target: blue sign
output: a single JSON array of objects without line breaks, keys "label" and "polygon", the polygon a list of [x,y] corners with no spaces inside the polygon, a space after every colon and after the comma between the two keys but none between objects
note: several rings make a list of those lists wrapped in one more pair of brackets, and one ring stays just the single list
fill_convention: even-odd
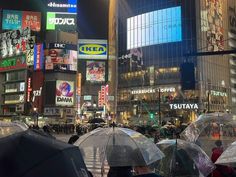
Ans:
[{"label": "blue sign", "polygon": [[47,3],[48,11],[53,12],[67,12],[72,14],[76,14],[77,12],[77,0],[47,0]]},{"label": "blue sign", "polygon": [[2,29],[7,30],[12,30],[21,29],[22,25],[22,11],[8,10],[3,10],[2,27]]},{"label": "blue sign", "polygon": [[177,7],[173,7],[159,10],[146,13],[135,16],[127,19],[127,49],[131,49],[146,46],[159,44],[173,42],[177,42],[182,41],[182,29],[181,12],[181,8],[182,7],[178,6]]}]

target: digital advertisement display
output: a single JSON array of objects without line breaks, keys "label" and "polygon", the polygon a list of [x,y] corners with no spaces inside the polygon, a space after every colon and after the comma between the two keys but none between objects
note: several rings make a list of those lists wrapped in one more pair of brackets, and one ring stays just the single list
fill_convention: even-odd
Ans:
[{"label": "digital advertisement display", "polygon": [[45,70],[49,70],[66,71],[77,71],[77,51],[71,50],[67,50],[66,48],[64,49],[50,49],[46,52],[45,69]]},{"label": "digital advertisement display", "polygon": [[223,14],[223,1],[221,0],[216,0],[212,1],[204,0],[205,2],[205,6],[202,6],[201,15],[201,31],[205,33],[204,36],[205,34],[206,45],[207,51],[215,51],[224,50],[224,39]]},{"label": "digital advertisement display", "polygon": [[77,0],[47,0],[47,5],[48,11],[55,12],[64,12],[73,13],[77,13]]},{"label": "digital advertisement display", "polygon": [[47,12],[46,30],[55,30],[72,31],[76,31],[77,27],[77,25],[76,14],[71,14],[60,12]]},{"label": "digital advertisement display", "polygon": [[181,12],[181,8],[182,7],[178,6],[177,7],[173,7],[141,14],[127,19],[127,50],[140,47],[153,45],[166,43],[173,42],[178,42],[182,41],[182,29]]},{"label": "digital advertisement display", "polygon": [[7,10],[3,10],[2,27],[2,29],[7,30],[11,30],[24,29],[28,27],[29,28],[33,31],[40,31],[41,29],[41,13],[39,12],[23,11]]},{"label": "digital advertisement display", "polygon": [[73,106],[74,104],[74,82],[70,81],[65,81],[57,80],[56,83],[56,105],[61,106]]},{"label": "digital advertisement display", "polygon": [[105,82],[105,62],[89,61],[87,61],[86,68],[86,80],[91,82],[94,83],[101,82]]},{"label": "digital advertisement display", "polygon": [[92,39],[94,40],[86,39],[81,39],[79,40],[78,51],[79,51],[78,56],[79,59],[107,59],[108,48],[107,45],[107,40],[98,40]]},{"label": "digital advertisement display", "polygon": [[34,48],[34,41],[35,43],[34,37],[31,37],[29,28],[25,28],[27,29],[21,29],[7,32],[3,33],[0,34],[0,58],[4,58],[22,54],[23,53],[27,52],[26,51]]}]

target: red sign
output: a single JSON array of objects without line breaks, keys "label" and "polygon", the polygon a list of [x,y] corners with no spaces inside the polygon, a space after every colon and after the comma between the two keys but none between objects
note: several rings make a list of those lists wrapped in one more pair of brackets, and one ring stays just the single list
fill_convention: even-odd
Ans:
[{"label": "red sign", "polygon": [[98,93],[98,107],[101,107],[102,105],[101,92],[100,90]]},{"label": "red sign", "polygon": [[27,27],[28,27],[33,31],[40,31],[41,27],[41,13],[39,12],[33,12],[27,11],[23,11],[22,16],[22,27],[23,29]]},{"label": "red sign", "polygon": [[27,85],[27,102],[30,102],[30,95],[32,91],[31,84],[31,78],[28,78]]},{"label": "red sign", "polygon": [[32,83],[31,81],[32,89],[31,100],[33,107],[37,108],[37,111],[38,113],[42,113],[43,111],[43,94],[42,96],[43,91],[42,88],[43,90],[44,79],[44,75],[43,71],[35,71],[34,73],[33,71],[32,78]]}]

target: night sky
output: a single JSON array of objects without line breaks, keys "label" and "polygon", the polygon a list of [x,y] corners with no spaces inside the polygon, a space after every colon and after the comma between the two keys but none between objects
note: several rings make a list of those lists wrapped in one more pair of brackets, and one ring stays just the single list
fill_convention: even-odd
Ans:
[{"label": "night sky", "polygon": [[[108,4],[109,0],[78,0],[78,24],[79,38],[101,39],[106,39],[108,36]],[[0,9],[18,10],[35,11],[45,12],[46,10],[46,4],[47,0],[0,0]],[[45,15],[43,15],[43,19],[45,19]],[[58,3],[58,0],[54,0],[57,1]]]}]

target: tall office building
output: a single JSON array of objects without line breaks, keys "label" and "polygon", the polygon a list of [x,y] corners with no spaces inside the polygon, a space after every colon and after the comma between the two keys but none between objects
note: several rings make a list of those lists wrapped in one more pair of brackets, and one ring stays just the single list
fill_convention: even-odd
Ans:
[{"label": "tall office building", "polygon": [[118,102],[117,113],[121,121],[133,123],[157,123],[163,120],[177,120],[187,122],[193,120],[201,113],[207,111],[222,111],[231,110],[229,62],[229,56],[216,55],[212,56],[205,56],[187,55],[199,52],[209,52],[220,51],[228,49],[228,7],[228,3],[224,3],[220,0],[211,1],[205,0],[145,0],[120,0],[118,7],[118,30],[119,34],[118,43],[119,69]]}]

